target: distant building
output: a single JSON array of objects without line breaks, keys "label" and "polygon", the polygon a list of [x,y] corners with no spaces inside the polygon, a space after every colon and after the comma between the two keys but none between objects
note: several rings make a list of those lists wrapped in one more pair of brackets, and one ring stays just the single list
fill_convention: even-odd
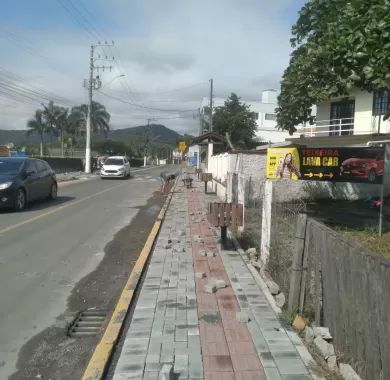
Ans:
[{"label": "distant building", "polygon": [[[264,141],[271,141],[272,143],[285,141],[289,136],[287,132],[278,131],[276,128],[276,120],[275,109],[277,106],[277,91],[273,89],[267,89],[262,92],[261,100],[257,101],[248,101],[244,99],[241,99],[242,102],[250,106],[251,110],[256,113],[257,126],[256,137]],[[208,123],[209,117],[209,98],[203,98],[201,106],[201,115]],[[221,106],[223,106],[226,99],[222,98],[213,98],[213,104],[214,108]]]}]

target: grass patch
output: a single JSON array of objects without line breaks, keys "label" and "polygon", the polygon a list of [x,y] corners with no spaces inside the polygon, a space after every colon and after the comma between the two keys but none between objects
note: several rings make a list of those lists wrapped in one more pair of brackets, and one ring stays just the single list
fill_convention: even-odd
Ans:
[{"label": "grass patch", "polygon": [[345,228],[343,229],[339,228],[338,231],[343,233],[359,243],[373,252],[387,259],[390,259],[390,231],[383,233],[381,237],[379,237],[377,228],[367,228],[359,230]]},{"label": "grass patch", "polygon": [[247,208],[245,211],[245,228],[243,233],[239,236],[236,235],[241,247],[245,250],[251,248],[255,248],[259,251],[260,247],[261,237],[261,233],[262,213],[260,208],[250,208],[252,209]]}]

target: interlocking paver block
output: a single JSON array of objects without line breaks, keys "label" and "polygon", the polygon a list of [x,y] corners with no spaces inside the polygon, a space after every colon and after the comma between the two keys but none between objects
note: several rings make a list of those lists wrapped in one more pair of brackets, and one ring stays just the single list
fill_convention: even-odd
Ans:
[{"label": "interlocking paver block", "polygon": [[160,373],[159,374],[159,380],[172,380],[174,379],[173,366],[170,364],[164,364],[161,369]]},{"label": "interlocking paver block", "polygon": [[226,287],[226,282],[223,280],[217,279],[216,281],[215,279],[215,284],[217,289],[221,289]]},{"label": "interlocking paver block", "polygon": [[248,313],[244,312],[237,312],[236,315],[236,320],[241,323],[246,323],[250,321],[250,317],[249,317]]},{"label": "interlocking paver block", "polygon": [[217,288],[214,282],[210,283],[209,283],[204,286],[204,289],[205,293],[209,293],[211,294],[216,292],[217,290]]}]

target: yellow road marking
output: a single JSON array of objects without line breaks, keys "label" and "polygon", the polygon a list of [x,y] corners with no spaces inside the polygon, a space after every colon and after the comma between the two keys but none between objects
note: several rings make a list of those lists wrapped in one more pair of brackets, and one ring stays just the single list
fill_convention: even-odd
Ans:
[{"label": "yellow road marking", "polygon": [[170,195],[167,199],[156,220],[144,246],[136,262],[124,288],[109,322],[103,335],[99,343],[96,347],[93,354],[83,375],[81,380],[101,380],[103,377],[115,345],[118,340],[122,327],[137,286],[145,265],[153,247],[154,242],[158,234],[163,219],[173,194],[172,188]]},{"label": "yellow road marking", "polygon": [[47,216],[55,213],[69,207],[73,206],[82,202],[93,198],[97,196],[119,187],[125,185],[123,182],[122,184],[114,186],[113,186],[102,191],[98,192],[77,200],[59,206],[51,210],[44,213],[23,221],[9,226],[2,229],[0,229],[0,234],[2,234],[10,231],[37,220]]}]

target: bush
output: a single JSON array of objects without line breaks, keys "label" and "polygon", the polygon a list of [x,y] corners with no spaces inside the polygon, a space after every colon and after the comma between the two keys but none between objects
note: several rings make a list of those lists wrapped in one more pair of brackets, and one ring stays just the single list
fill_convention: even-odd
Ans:
[{"label": "bush", "polygon": [[144,162],[144,159],[142,158],[130,158],[130,163],[131,167],[139,167],[143,166]]}]

